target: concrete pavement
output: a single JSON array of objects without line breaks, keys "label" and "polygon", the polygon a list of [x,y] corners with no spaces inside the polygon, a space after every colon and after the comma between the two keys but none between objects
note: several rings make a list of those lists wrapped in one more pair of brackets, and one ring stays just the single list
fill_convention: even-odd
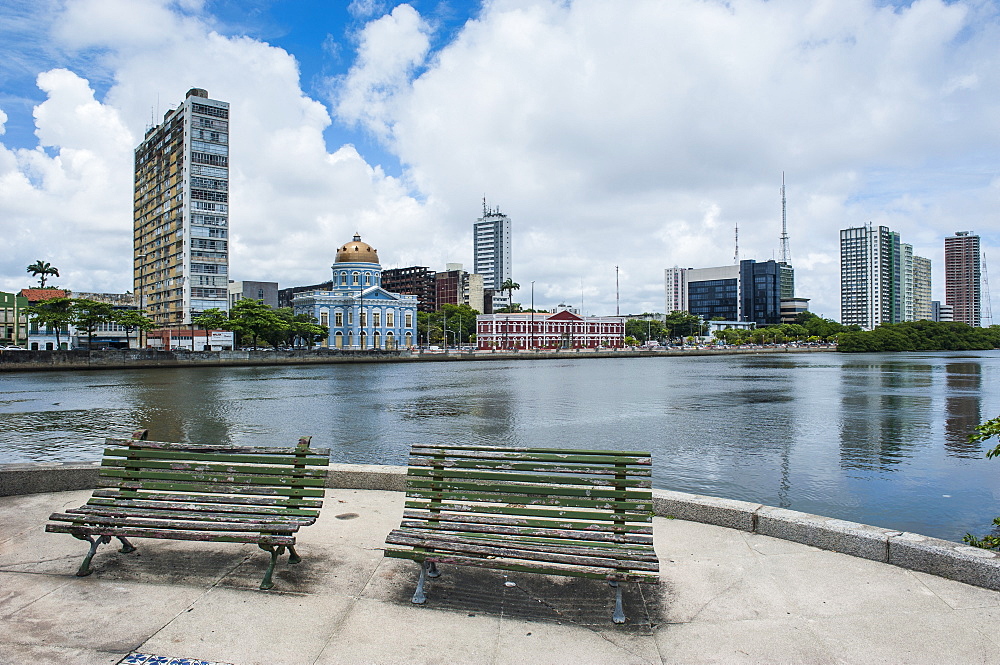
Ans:
[{"label": "concrete pavement", "polygon": [[304,559],[300,565],[278,564],[273,592],[257,590],[269,556],[254,546],[136,539],[137,553],[122,555],[110,544],[99,549],[90,578],[74,577],[87,545],[64,534],[44,533],[48,514],[85,503],[90,490],[0,497],[0,663],[119,663],[134,653],[235,664],[432,663],[920,663],[1000,663],[1000,592],[756,533],[663,517],[654,518],[655,546],[661,562],[661,586],[625,586],[627,625],[615,626],[609,621],[614,597],[606,583],[445,567],[440,578],[428,581],[428,604],[418,607],[409,603],[419,567],[412,562],[382,557],[384,536],[399,523],[404,496],[400,492],[331,488],[318,523],[299,532],[297,549]]}]

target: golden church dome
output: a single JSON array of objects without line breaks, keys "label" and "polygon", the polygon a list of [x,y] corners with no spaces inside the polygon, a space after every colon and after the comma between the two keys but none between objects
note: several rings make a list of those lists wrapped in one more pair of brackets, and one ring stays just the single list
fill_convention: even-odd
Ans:
[{"label": "golden church dome", "polygon": [[356,233],[353,238],[353,240],[338,248],[335,261],[337,263],[356,263],[358,262],[379,264],[377,251],[368,244],[361,241],[360,235]]}]

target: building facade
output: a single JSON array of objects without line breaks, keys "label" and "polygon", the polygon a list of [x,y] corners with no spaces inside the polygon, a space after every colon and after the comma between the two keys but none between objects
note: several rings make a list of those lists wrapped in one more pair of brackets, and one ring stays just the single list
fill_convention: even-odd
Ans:
[{"label": "building facade", "polygon": [[228,311],[229,145],[229,103],[208,98],[206,90],[192,87],[179,107],[165,113],[161,124],[148,130],[134,154],[134,290],[141,308],[159,326],[190,326],[193,317],[211,308]]},{"label": "building facade", "polygon": [[953,321],[963,322],[975,327],[982,326],[982,283],[980,237],[964,231],[945,238],[945,303],[952,308]]},{"label": "building facade", "polygon": [[382,271],[382,285],[386,290],[397,293],[416,296],[418,303],[418,310],[429,313],[437,310],[436,287],[436,272],[428,267],[420,266],[412,266],[404,268],[386,269]]},{"label": "building facade", "polygon": [[501,293],[500,288],[506,279],[512,278],[511,222],[508,216],[500,212],[499,208],[488,208],[484,199],[483,206],[483,216],[476,221],[473,228],[474,256],[473,273],[483,277],[483,289],[491,289],[493,293],[493,311],[506,307],[510,304],[506,291]]},{"label": "building facade", "polygon": [[323,346],[347,350],[392,350],[411,347],[416,343],[417,297],[388,291],[381,286],[382,271],[376,250],[366,243],[356,234],[352,240],[339,248],[332,268],[333,276],[330,289],[326,291],[317,290],[300,293],[293,300],[294,313],[311,315],[322,325],[329,327],[330,333]]},{"label": "building facade", "polygon": [[674,268],[665,270],[665,306],[667,312],[686,311],[707,320],[716,320],[754,322],[758,325],[780,324],[782,294],[788,284],[788,266],[774,261],[760,262],[749,259],[733,265],[708,268]]},{"label": "building facade", "polygon": [[28,299],[21,294],[0,292],[0,346],[17,346],[25,348],[28,341],[28,325],[26,309],[28,305]]},{"label": "building facade", "polygon": [[278,282],[244,281],[229,281],[227,289],[230,308],[243,299],[250,299],[258,301],[274,309],[279,308],[278,293]]},{"label": "building facade", "polygon": [[565,310],[557,313],[503,313],[477,316],[477,345],[480,350],[566,349],[585,348],[620,348],[624,346],[624,333],[625,319],[621,317],[583,317]]},{"label": "building facade", "polygon": [[480,313],[484,313],[484,276],[467,272],[463,270],[462,264],[449,263],[446,271],[437,273],[435,277],[435,297],[436,309],[440,309],[444,304],[459,305],[465,304]]},{"label": "building facade", "polygon": [[868,330],[880,325],[918,320],[928,313],[930,287],[930,260],[913,254],[912,246],[901,242],[899,234],[883,226],[873,227],[868,225],[840,230],[841,278],[841,324],[856,325]]}]

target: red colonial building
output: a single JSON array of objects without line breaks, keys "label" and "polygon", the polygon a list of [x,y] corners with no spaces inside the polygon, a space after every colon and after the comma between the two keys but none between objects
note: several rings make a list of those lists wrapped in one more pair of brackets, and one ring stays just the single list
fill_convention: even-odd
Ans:
[{"label": "red colonial building", "polygon": [[562,311],[555,314],[547,313],[503,313],[477,316],[477,345],[480,350],[501,349],[550,349],[595,348],[602,347],[619,348],[624,346],[624,317],[581,317],[568,311]]}]

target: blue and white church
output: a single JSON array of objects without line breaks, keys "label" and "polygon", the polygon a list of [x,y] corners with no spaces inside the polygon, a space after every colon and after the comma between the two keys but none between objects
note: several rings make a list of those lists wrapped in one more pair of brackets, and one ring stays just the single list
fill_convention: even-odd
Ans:
[{"label": "blue and white church", "polygon": [[353,240],[338,248],[335,261],[332,267],[332,288],[328,291],[316,291],[298,294],[293,301],[294,314],[310,314],[322,325],[329,327],[330,333],[323,346],[348,350],[392,350],[412,347],[416,342],[417,296],[389,292],[381,287],[382,270],[376,250],[361,240],[360,234],[355,234]]}]

